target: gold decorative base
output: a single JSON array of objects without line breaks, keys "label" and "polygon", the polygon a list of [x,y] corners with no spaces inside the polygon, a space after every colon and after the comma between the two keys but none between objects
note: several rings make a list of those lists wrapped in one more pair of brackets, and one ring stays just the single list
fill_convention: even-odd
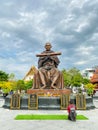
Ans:
[{"label": "gold decorative base", "polygon": [[20,109],[20,94],[13,94],[11,97],[10,109]]},{"label": "gold decorative base", "polygon": [[81,94],[77,94],[76,97],[76,108],[80,110],[86,109],[86,100],[85,95]]},{"label": "gold decorative base", "polygon": [[38,109],[38,98],[37,94],[31,94],[29,95],[28,104],[28,109],[30,109],[34,110],[35,108],[35,110]]}]

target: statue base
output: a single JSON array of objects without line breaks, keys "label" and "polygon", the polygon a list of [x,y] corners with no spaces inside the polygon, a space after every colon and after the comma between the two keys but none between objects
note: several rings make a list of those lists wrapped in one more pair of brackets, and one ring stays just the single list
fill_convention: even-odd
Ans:
[{"label": "statue base", "polygon": [[[78,94],[76,95],[72,94],[70,89],[56,90],[50,89],[44,90],[46,89],[42,90],[38,89],[34,89],[32,90],[28,90],[28,94],[22,95],[24,96],[19,95],[20,99],[19,97],[16,102],[16,98],[12,97],[12,95],[8,95],[5,99],[5,102],[3,106],[4,108],[19,109],[33,109],[31,110],[38,109],[45,109],[49,110],[50,109],[55,109],[53,110],[57,109],[60,110],[60,109],[62,110],[67,108],[68,102],[70,98],[76,106],[78,110],[83,110],[96,108],[95,107],[93,103],[93,98],[91,97],[86,96],[88,95],[82,96],[84,95]],[[15,106],[15,104],[16,104],[19,103],[19,106]]]},{"label": "statue base", "polygon": [[71,94],[71,90],[69,89],[29,89],[28,91],[27,89],[27,94],[38,94],[38,96],[59,96],[63,94]]},{"label": "statue base", "polygon": [[61,108],[61,98],[59,97],[39,97],[38,100],[38,109],[47,109],[45,110],[51,109],[55,109],[56,111],[56,109],[60,110]]}]

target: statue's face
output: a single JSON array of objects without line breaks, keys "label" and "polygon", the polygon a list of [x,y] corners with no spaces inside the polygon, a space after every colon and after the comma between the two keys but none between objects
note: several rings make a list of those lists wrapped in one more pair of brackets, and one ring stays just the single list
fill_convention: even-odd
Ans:
[{"label": "statue's face", "polygon": [[51,45],[47,45],[45,46],[46,50],[50,51],[49,50],[51,49]]}]

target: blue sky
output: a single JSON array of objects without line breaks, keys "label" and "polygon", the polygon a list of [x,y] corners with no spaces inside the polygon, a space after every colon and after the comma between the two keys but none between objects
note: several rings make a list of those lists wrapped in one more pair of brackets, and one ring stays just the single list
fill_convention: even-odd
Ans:
[{"label": "blue sky", "polygon": [[64,68],[67,69],[74,67],[78,68],[80,70],[98,65],[98,0],[61,0],[2,0],[0,3],[0,69],[8,73],[14,73],[18,79],[23,78],[28,71],[32,65],[37,66],[38,58],[35,56],[44,50],[44,44],[47,42],[51,42],[52,46],[52,50],[62,52],[62,56],[59,56],[60,61],[59,68],[60,70]]}]

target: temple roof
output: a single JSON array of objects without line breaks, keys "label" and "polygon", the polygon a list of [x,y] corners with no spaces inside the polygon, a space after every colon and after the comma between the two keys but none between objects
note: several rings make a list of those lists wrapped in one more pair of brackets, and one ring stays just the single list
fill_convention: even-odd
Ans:
[{"label": "temple roof", "polygon": [[34,74],[37,70],[35,66],[32,66],[23,79],[25,80],[27,76],[34,75]]},{"label": "temple roof", "polygon": [[92,82],[90,83],[98,83],[98,69],[96,70],[95,71],[90,81]]}]

